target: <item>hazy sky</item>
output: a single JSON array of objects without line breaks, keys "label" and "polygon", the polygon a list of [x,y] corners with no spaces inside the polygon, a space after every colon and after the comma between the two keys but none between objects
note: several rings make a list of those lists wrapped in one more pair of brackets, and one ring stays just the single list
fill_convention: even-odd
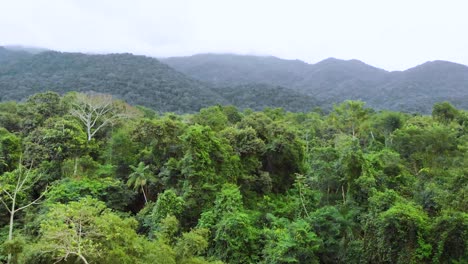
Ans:
[{"label": "hazy sky", "polygon": [[126,52],[156,56],[173,56],[212,52],[230,52],[244,54],[274,55],[282,58],[299,59],[313,63],[329,57],[344,59],[358,59],[370,64],[389,70],[405,69],[427,61],[439,59],[468,64],[468,0],[462,0],[256,0],[114,0],[0,0],[0,45],[17,44],[38,46],[64,51],[101,52]]}]

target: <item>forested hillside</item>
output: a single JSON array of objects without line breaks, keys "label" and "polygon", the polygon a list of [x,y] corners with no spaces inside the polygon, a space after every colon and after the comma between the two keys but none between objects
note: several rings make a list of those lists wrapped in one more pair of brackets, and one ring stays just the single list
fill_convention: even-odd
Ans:
[{"label": "forested hillside", "polygon": [[217,92],[231,104],[237,106],[241,106],[241,108],[249,108],[255,110],[262,110],[269,107],[281,107],[287,110],[295,112],[308,112],[315,108],[319,108],[319,102],[314,98],[303,93],[299,92],[279,86],[264,84],[249,84],[225,87],[220,87],[213,89]]},{"label": "forested hillside", "polygon": [[192,77],[212,83],[219,86],[243,85],[253,83],[260,83],[283,86],[288,86],[302,80],[310,71],[308,63],[297,60],[284,60],[270,56],[255,56],[228,54],[199,54],[191,56],[163,58],[161,61],[182,72]]},{"label": "forested hillside", "polygon": [[32,56],[32,54],[28,52],[21,50],[14,50],[8,49],[4,47],[0,46],[0,65],[3,64],[10,63],[8,62],[13,62],[19,59]]},{"label": "forested hillside", "polygon": [[233,84],[263,83],[271,85],[277,85],[307,94],[319,101],[321,107],[331,109],[332,105],[349,99],[366,101],[369,105],[377,109],[382,109],[411,112],[430,113],[432,104],[442,101],[448,101],[460,108],[468,109],[468,66],[442,61],[429,62],[404,71],[396,72],[389,72],[371,66],[357,60],[342,60],[330,58],[315,64],[308,64],[298,60],[283,60],[275,57],[245,56],[229,54],[203,54],[186,57],[163,58],[163,62],[193,78],[223,86],[229,86]]},{"label": "forested hillside", "polygon": [[218,94],[214,92],[205,84],[187,77],[155,59],[147,57],[128,54],[88,55],[77,53],[64,53],[48,51],[34,55],[22,57],[0,66],[0,78],[1,100],[22,100],[37,92],[53,91],[61,93],[72,91],[94,91],[112,94],[129,102],[153,108],[164,112],[169,111],[188,112],[198,110],[202,107],[220,103],[227,103]]},{"label": "forested hillside", "polygon": [[[50,92],[37,94],[20,103],[7,102],[0,104],[0,262],[37,264],[42,263],[218,263],[468,263],[468,257],[468,181],[468,112],[446,102],[434,104],[430,115],[373,110],[360,101],[347,101],[334,107],[328,115],[319,111],[298,113],[269,108],[259,111],[241,111],[232,106],[212,106],[191,114],[160,114],[145,108],[131,106],[108,95],[96,93],[69,93],[63,96]],[[43,67],[62,67],[56,63]]]},{"label": "forested hillside", "polygon": [[281,107],[290,111],[306,111],[318,107],[328,111],[332,110],[334,104],[338,104],[346,100],[362,100],[375,109],[429,114],[434,103],[444,101],[448,101],[458,108],[468,109],[468,66],[442,61],[429,62],[402,72],[388,72],[371,66],[357,60],[346,61],[330,58],[315,64],[308,64],[298,60],[284,60],[273,57],[204,54],[185,57],[163,59],[162,62],[154,58],[124,54],[95,55],[76,53],[65,53],[36,49],[0,48],[0,101],[23,100],[37,92],[54,91],[62,94],[72,91],[93,91],[111,94],[132,104],[141,105],[162,112],[188,113],[198,111],[202,108],[217,104],[260,110],[264,107]]},{"label": "forested hillside", "polygon": [[[63,53],[50,51],[30,53],[29,50],[14,50],[0,47],[0,101],[17,100],[23,100],[36,92],[54,91],[62,94],[72,91],[92,91],[111,94],[130,103],[145,106],[161,112],[171,112],[185,113],[197,111],[204,107],[219,104],[225,105],[232,104],[240,108],[251,108],[259,110],[263,107],[281,107],[291,111],[307,111],[318,106],[318,102],[309,96],[305,96],[301,93],[263,84],[251,84],[247,86],[217,89],[212,85],[190,78],[153,58],[128,54],[90,55],[78,53]],[[231,93],[236,90],[236,94]]]}]

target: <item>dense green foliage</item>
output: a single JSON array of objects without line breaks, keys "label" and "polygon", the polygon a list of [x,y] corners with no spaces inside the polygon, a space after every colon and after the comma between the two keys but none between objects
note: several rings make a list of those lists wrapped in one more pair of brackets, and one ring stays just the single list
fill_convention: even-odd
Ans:
[{"label": "dense green foliage", "polygon": [[259,111],[269,107],[281,107],[290,111],[297,112],[308,112],[319,106],[319,102],[312,97],[300,92],[282,87],[264,84],[248,84],[244,85],[214,88],[217,92],[221,95],[230,103],[241,108],[249,108],[253,110]]},{"label": "dense green foliage", "polygon": [[[93,91],[112,94],[133,104],[137,104],[163,111],[173,111],[188,112],[197,110],[202,107],[225,102],[223,98],[213,91],[206,85],[190,78],[153,58],[128,54],[92,55],[77,53],[64,53],[48,51],[37,54],[30,54],[26,56],[9,56],[16,58],[0,64],[0,88],[2,92],[0,100],[21,100],[35,93],[49,91],[64,93],[72,91]],[[8,53],[15,53],[13,50]]]},{"label": "dense green foliage", "polygon": [[173,68],[194,78],[221,86],[245,85],[255,83],[262,83],[275,86],[281,86],[313,97],[324,108],[329,108],[334,103],[340,103],[345,100],[362,100],[375,109],[382,109],[398,111],[425,113],[430,113],[432,105],[437,102],[448,101],[460,108],[468,109],[468,66],[444,61],[435,61],[426,63],[404,71],[389,72],[371,66],[357,60],[342,60],[330,58],[314,64],[310,64],[297,60],[286,60],[273,57],[247,56],[228,54],[200,54],[187,57],[175,57],[161,60]]},{"label": "dense green foliage", "polygon": [[128,54],[91,55],[76,53],[64,53],[48,51],[32,54],[27,52],[8,49],[0,47],[0,101],[15,100],[22,100],[38,92],[53,91],[63,94],[72,91],[93,91],[111,94],[130,103],[145,106],[163,112],[171,111],[181,113],[185,113],[198,111],[203,107],[219,104],[225,105],[232,104],[240,108],[251,108],[259,111],[265,107],[282,107],[291,111],[308,111],[318,104],[310,97],[284,88],[266,85],[252,85],[227,89],[216,89],[210,84],[201,82],[186,76],[153,58]]},{"label": "dense green foliage", "polygon": [[[445,102],[434,105],[433,116],[384,111],[377,112],[358,101],[347,101],[337,106],[328,114],[317,112],[292,112],[268,108],[262,111],[240,111],[231,106],[211,106],[193,114],[158,114],[147,109],[138,110],[105,126],[88,141],[84,125],[78,117],[71,114],[81,97],[74,93],[63,96],[50,92],[32,96],[23,103],[0,103],[0,263],[175,263],[466,263],[468,259],[468,181],[468,113]],[[100,124],[110,117],[110,110],[95,122]]]},{"label": "dense green foliage", "polygon": [[90,91],[111,94],[132,104],[147,107],[159,112],[194,113],[205,107],[216,105],[233,105],[241,109],[263,110],[264,107],[283,108],[288,111],[310,111],[318,106],[327,111],[332,111],[332,104],[338,104],[346,100],[362,100],[375,109],[429,114],[434,103],[448,101],[457,108],[468,109],[468,66],[442,61],[429,62],[401,72],[390,72],[370,66],[356,60],[345,61],[331,58],[312,65],[298,60],[284,60],[273,57],[203,54],[187,57],[159,59],[129,54],[116,54],[98,55],[45,51],[38,49],[16,49],[0,47],[0,101],[14,100],[19,101],[39,92],[52,91],[62,94],[72,91],[86,92]]}]

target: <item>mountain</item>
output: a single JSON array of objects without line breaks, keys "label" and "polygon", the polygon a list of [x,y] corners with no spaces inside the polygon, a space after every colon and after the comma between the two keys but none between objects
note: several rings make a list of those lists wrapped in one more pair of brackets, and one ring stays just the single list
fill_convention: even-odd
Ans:
[{"label": "mountain", "polygon": [[203,107],[219,103],[228,103],[208,86],[199,81],[190,78],[153,58],[128,54],[90,55],[75,53],[65,53],[48,51],[15,60],[15,61],[0,66],[0,88],[2,92],[1,100],[21,100],[32,94],[49,90],[61,93],[72,91],[93,91],[112,94],[133,104],[139,104],[162,111],[188,112],[197,110]]},{"label": "mountain", "polygon": [[296,91],[279,86],[275,86],[266,84],[245,84],[241,85],[215,88],[216,91],[232,104],[244,108],[249,108],[255,110],[261,110],[267,107],[274,108],[281,107],[287,110],[297,112],[307,112],[318,106],[317,100],[312,97]]},{"label": "mountain", "polygon": [[334,104],[347,100],[362,100],[375,109],[386,109],[413,112],[430,113],[435,102],[448,101],[457,107],[468,109],[468,66],[444,61],[428,62],[405,71],[389,72],[366,64],[357,60],[344,60],[330,58],[315,64],[310,64],[297,60],[285,60],[270,56],[253,56],[226,54],[203,54],[186,57],[167,58],[159,60],[155,58],[125,54],[92,55],[88,54],[55,52],[38,48],[10,47],[0,47],[0,100],[22,100],[35,93],[51,90],[62,94],[71,91],[92,91],[109,93],[130,103],[142,105],[163,112],[169,111],[181,113],[197,111],[201,108],[216,104],[232,104],[240,108],[250,108],[258,110],[264,107],[282,107],[290,111],[304,111],[319,106],[327,110]]},{"label": "mountain", "polygon": [[7,45],[2,47],[4,48],[11,51],[16,51],[25,52],[31,54],[36,54],[47,51],[51,51],[49,49],[40,47],[33,46],[17,45]]},{"label": "mountain", "polygon": [[445,61],[431,61],[407,70],[398,72],[392,72],[389,79],[378,87],[384,97],[378,97],[374,99],[375,103],[384,105],[390,109],[405,109],[411,112],[430,112],[430,106],[437,102],[448,101],[454,105],[461,108],[468,109],[468,67],[464,65]]},{"label": "mountain", "polygon": [[442,101],[448,101],[458,107],[468,109],[468,66],[442,61],[430,62],[404,71],[396,72],[389,72],[366,64],[357,60],[342,60],[330,58],[315,64],[309,64],[296,60],[285,60],[273,57],[250,56],[227,54],[202,54],[193,56],[168,58],[161,60],[174,68],[196,79],[221,85],[256,83],[263,83],[275,86],[280,86],[309,95],[319,101],[319,104],[325,108],[348,99],[365,101],[368,105],[377,109],[385,109],[429,113],[434,103]]},{"label": "mountain", "polygon": [[227,54],[199,54],[187,57],[176,57],[161,59],[161,61],[178,70],[188,75],[198,79],[212,83],[217,86],[233,86],[254,83],[262,83],[287,87],[301,80],[308,71],[308,64],[298,60],[284,60],[270,56],[255,56]]},{"label": "mountain", "polygon": [[32,54],[26,51],[20,50],[14,50],[3,47],[0,46],[0,65],[13,62],[26,57],[32,56]]},{"label": "mountain", "polygon": [[[334,103],[338,103],[345,100],[362,100],[367,102],[372,99],[375,88],[385,77],[387,72],[381,69],[376,68],[357,60],[341,60],[333,58],[329,58],[316,64],[310,65],[308,71],[301,82],[294,83],[290,87],[315,97],[322,102],[323,105],[330,105]],[[371,106],[377,107],[375,104]]]},{"label": "mountain", "polygon": [[[182,113],[197,111],[203,107],[218,104],[232,104],[240,108],[247,108],[260,109],[259,106],[266,107],[282,107],[290,111],[297,111],[301,109],[310,109],[318,105],[317,101],[297,92],[291,92],[284,88],[268,85],[261,85],[249,84],[248,86],[219,89],[210,84],[189,77],[154,58],[124,54],[93,55],[78,53],[66,53],[50,51],[31,52],[30,50],[5,48],[0,47],[0,100],[22,100],[35,93],[47,91],[54,91],[62,94],[71,91],[93,91],[112,94],[132,104],[142,105],[163,112],[169,111]],[[231,90],[239,94],[234,95]]]},{"label": "mountain", "polygon": [[[161,60],[175,69],[197,79],[222,86],[238,85],[252,83],[262,83],[290,88],[314,95],[321,95],[335,98],[342,95],[343,88],[352,86],[362,90],[361,85],[373,86],[386,75],[386,71],[368,65],[357,60],[346,61],[333,58],[329,58],[316,64],[310,64],[297,60],[285,60],[269,56],[255,56],[224,54],[201,54],[187,57],[174,57]],[[340,101],[350,99],[345,95]],[[358,95],[362,94],[357,90]]]}]

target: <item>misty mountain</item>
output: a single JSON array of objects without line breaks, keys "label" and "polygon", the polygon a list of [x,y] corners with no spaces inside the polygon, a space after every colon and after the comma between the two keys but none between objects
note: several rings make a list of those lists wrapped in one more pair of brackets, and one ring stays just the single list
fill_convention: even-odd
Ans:
[{"label": "misty mountain", "polygon": [[414,112],[430,112],[434,103],[442,101],[448,101],[461,108],[468,109],[468,66],[442,61],[429,62],[405,71],[389,72],[366,64],[357,60],[342,60],[330,58],[315,64],[309,64],[296,60],[285,60],[273,57],[250,56],[226,54],[201,54],[187,57],[174,57],[161,60],[174,68],[196,79],[220,85],[256,83],[263,83],[282,86],[308,95],[318,100],[322,107],[328,108],[334,103],[338,103],[346,99],[366,101],[368,105],[377,109],[387,109]]},{"label": "misty mountain", "polygon": [[403,109],[413,112],[425,112],[427,113],[431,111],[430,107],[436,102],[448,101],[460,108],[468,109],[468,67],[464,65],[445,61],[431,61],[405,71],[393,72],[389,74],[390,77],[378,87],[379,90],[384,97],[376,96],[372,99],[374,104],[381,104],[390,109]]},{"label": "misty mountain", "polygon": [[11,51],[24,52],[31,54],[36,54],[47,51],[51,51],[50,50],[46,48],[33,46],[17,45],[7,45],[2,47],[4,48]]},{"label": "misty mountain", "polygon": [[244,108],[249,108],[255,110],[261,110],[267,107],[275,108],[280,107],[284,108],[287,110],[297,112],[304,112],[311,111],[318,106],[318,102],[312,97],[296,91],[279,86],[275,86],[267,84],[246,84],[242,85],[221,87],[215,88],[216,91],[232,104]]},{"label": "misty mountain", "polygon": [[8,49],[10,48],[2,47],[0,45],[0,65],[3,65],[8,63],[12,63],[18,60],[23,58],[32,56],[33,54],[29,52],[22,50]]},{"label": "misty mountain", "polygon": [[315,64],[310,64],[297,60],[285,60],[269,56],[250,56],[226,54],[203,54],[186,57],[168,58],[161,61],[154,58],[124,54],[93,55],[78,53],[67,53],[48,51],[36,48],[12,47],[0,48],[0,100],[22,100],[35,93],[51,90],[62,94],[71,91],[94,91],[112,94],[130,103],[146,106],[159,111],[190,112],[215,104],[232,104],[240,108],[251,108],[257,110],[267,107],[282,107],[290,111],[306,111],[318,106],[329,110],[332,105],[349,99],[365,101],[372,108],[429,113],[436,102],[448,101],[460,108],[468,109],[468,66],[444,61],[429,62],[404,71],[389,72],[366,64],[357,60],[342,60],[330,58]]},{"label": "misty mountain", "polygon": [[161,61],[182,72],[188,75],[201,80],[209,82],[217,86],[233,86],[254,83],[261,83],[280,86],[285,86],[289,87],[292,83],[300,82],[308,72],[310,66],[306,63],[298,60],[285,60],[270,56],[256,56],[225,54],[199,54],[187,57],[174,57],[161,59]]},{"label": "misty mountain", "polygon": [[7,49],[0,47],[0,101],[22,100],[35,93],[47,91],[54,91],[62,94],[71,91],[93,91],[112,94],[132,104],[142,105],[162,112],[171,111],[180,113],[198,111],[200,108],[216,104],[232,104],[240,108],[247,108],[260,109],[264,107],[282,107],[289,111],[308,110],[317,106],[317,102],[309,97],[280,87],[268,85],[252,85],[235,87],[231,89],[221,88],[214,88],[214,86],[187,76],[154,58],[124,54],[92,55],[77,53],[66,53],[50,51],[38,52],[32,52],[22,49]]},{"label": "misty mountain", "polygon": [[32,94],[49,90],[61,93],[72,91],[93,91],[112,94],[130,103],[142,105],[163,111],[187,112],[218,103],[226,103],[222,97],[201,82],[192,79],[153,58],[123,54],[97,55],[88,55],[77,53],[48,52],[50,51],[19,59],[11,63],[0,66],[0,87],[2,91],[1,100],[21,100]]}]

